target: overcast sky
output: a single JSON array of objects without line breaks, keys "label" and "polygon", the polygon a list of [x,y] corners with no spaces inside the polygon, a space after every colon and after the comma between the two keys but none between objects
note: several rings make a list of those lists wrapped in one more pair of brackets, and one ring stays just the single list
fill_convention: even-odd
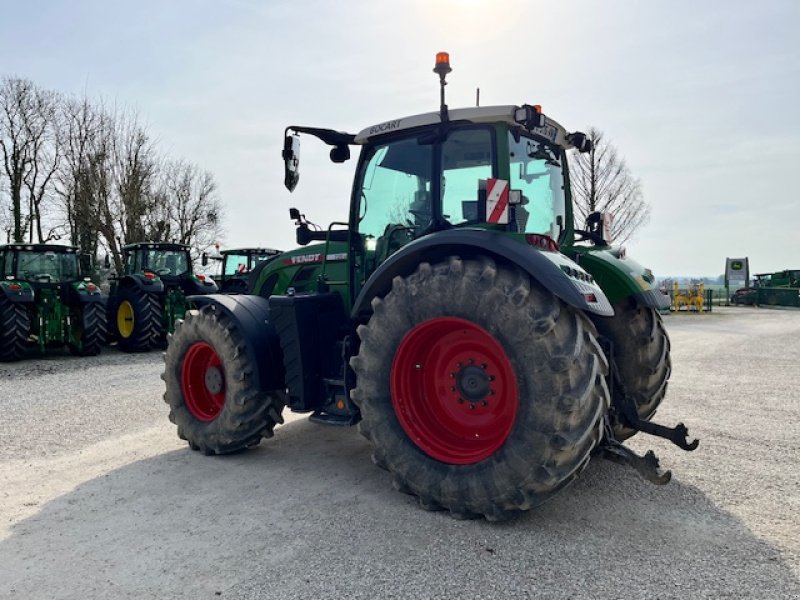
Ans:
[{"label": "overcast sky", "polygon": [[0,74],[25,77],[54,90],[99,97],[136,109],[165,152],[197,163],[215,174],[226,209],[226,245],[267,245],[284,249],[294,246],[294,232],[287,209],[295,205],[318,223],[346,219],[354,160],[337,166],[326,159],[328,149],[308,138],[303,145],[300,185],[291,196],[283,187],[280,153],[284,128],[289,124],[327,127],[354,132],[372,123],[438,109],[438,84],[432,68],[436,51],[449,50],[453,69],[447,91],[450,108],[474,105],[475,87],[481,87],[481,105],[536,103],[570,130],[599,126],[624,155],[652,207],[652,219],[627,246],[629,254],[659,274],[722,274],[725,256],[749,256],[754,273],[800,266],[798,178],[800,174],[800,1],[627,1],[397,0],[283,1],[271,0],[23,2],[0,0]]}]

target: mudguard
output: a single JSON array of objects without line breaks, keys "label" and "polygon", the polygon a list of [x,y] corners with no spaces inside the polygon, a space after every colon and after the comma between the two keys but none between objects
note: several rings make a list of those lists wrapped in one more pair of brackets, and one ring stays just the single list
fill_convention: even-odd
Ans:
[{"label": "mudguard", "polygon": [[594,247],[574,247],[574,254],[575,260],[594,277],[605,293],[611,303],[616,304],[628,298],[633,298],[639,305],[653,308],[658,310],[668,308],[670,304],[670,298],[659,290],[655,277],[652,272],[633,260],[621,254],[619,248],[598,249]]},{"label": "mudguard", "polygon": [[358,294],[351,313],[352,319],[361,320],[371,311],[370,304],[373,297],[381,297],[390,291],[394,276],[410,274],[420,262],[438,262],[455,255],[465,258],[477,255],[486,255],[500,262],[517,266],[525,271],[534,279],[560,299],[577,309],[602,316],[612,316],[614,312],[604,293],[580,266],[565,256],[556,252],[546,252],[504,234],[478,229],[453,229],[426,235],[402,247],[378,267]]},{"label": "mudguard", "polygon": [[[75,301],[81,304],[96,303],[106,303],[106,299],[101,292],[99,287],[94,284],[90,284],[83,282],[71,283],[70,290],[71,301]],[[92,288],[88,287],[91,285],[95,287]]]},{"label": "mudguard", "polygon": [[202,279],[197,275],[190,275],[186,284],[186,289],[187,295],[207,294],[211,294],[218,291],[218,287],[215,281],[209,277],[204,276],[203,274]]},{"label": "mudguard", "polygon": [[130,285],[149,293],[163,293],[165,290],[164,282],[160,278],[150,279],[139,273],[134,274],[129,274],[121,276],[118,280],[118,290],[127,285]]},{"label": "mudguard", "polygon": [[224,311],[234,322],[245,341],[245,349],[250,363],[256,367],[255,382],[258,389],[268,391],[285,388],[285,377],[279,337],[269,317],[269,305],[268,300],[257,296],[239,295],[210,294],[190,296],[186,299],[196,307],[214,306],[216,310]]},{"label": "mudguard", "polygon": [[28,303],[34,301],[34,291],[31,285],[25,282],[7,281],[9,280],[0,282],[0,289],[3,296],[11,302],[20,303]]}]

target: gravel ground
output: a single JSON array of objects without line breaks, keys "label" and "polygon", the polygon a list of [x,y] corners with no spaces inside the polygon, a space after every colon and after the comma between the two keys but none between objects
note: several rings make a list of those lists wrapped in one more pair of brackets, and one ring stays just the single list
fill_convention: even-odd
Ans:
[{"label": "gravel ground", "polygon": [[160,354],[126,355],[110,350],[90,360],[61,356],[0,366],[0,598],[87,598],[800,598],[800,379],[796,376],[800,349],[800,311],[716,308],[714,314],[668,316],[674,367],[669,393],[657,419],[668,424],[682,419],[702,441],[699,450],[686,454],[662,440],[636,437],[630,444],[641,452],[652,446],[673,474],[672,483],[660,488],[641,481],[632,470],[601,460],[593,461],[581,478],[554,501],[511,522],[460,521],[419,509],[412,498],[393,491],[387,474],[371,465],[367,443],[352,429],[328,428],[294,416],[258,449],[233,456],[208,458],[189,451],[176,437],[163,403]]}]

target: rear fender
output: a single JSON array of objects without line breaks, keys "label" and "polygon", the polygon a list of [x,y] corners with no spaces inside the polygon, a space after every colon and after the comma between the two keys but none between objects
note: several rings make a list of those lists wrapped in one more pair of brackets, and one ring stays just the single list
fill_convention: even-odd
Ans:
[{"label": "rear fender", "polygon": [[123,275],[118,281],[118,289],[121,289],[126,286],[132,286],[148,293],[163,293],[165,290],[164,282],[158,277],[151,279],[146,277],[140,273]]},{"label": "rear fender", "polygon": [[[99,287],[94,284],[89,284],[84,282],[72,283],[70,289],[70,301],[82,304],[97,303],[105,304],[106,299],[101,292]],[[92,288],[88,287],[91,285],[95,287]]]},{"label": "rear fender", "polygon": [[439,262],[451,256],[466,258],[481,255],[488,256],[500,263],[514,265],[522,269],[543,286],[566,303],[582,311],[603,316],[613,316],[613,310],[602,290],[580,266],[562,254],[542,251],[532,246],[500,233],[473,229],[453,229],[424,236],[402,247],[379,266],[361,290],[354,304],[351,315],[355,320],[363,320],[371,311],[371,299],[386,295],[390,290],[394,276],[411,274],[420,262]]},{"label": "rear fender", "polygon": [[268,391],[285,388],[285,377],[279,337],[270,319],[268,299],[247,295],[238,295],[210,294],[191,296],[187,298],[195,307],[200,308],[211,305],[215,310],[224,312],[231,320],[245,341],[245,348],[249,361],[256,368],[254,384],[259,390]]},{"label": "rear fender", "polygon": [[11,302],[20,303],[32,303],[34,300],[34,291],[31,285],[25,282],[11,281],[8,280],[0,282],[0,294]]}]

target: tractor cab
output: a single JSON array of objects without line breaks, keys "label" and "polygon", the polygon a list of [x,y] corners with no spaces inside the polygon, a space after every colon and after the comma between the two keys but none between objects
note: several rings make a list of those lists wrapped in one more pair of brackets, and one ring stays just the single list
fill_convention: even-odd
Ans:
[{"label": "tractor cab", "polygon": [[203,267],[207,265],[209,260],[213,260],[221,262],[220,274],[215,279],[222,293],[247,293],[249,280],[254,271],[279,254],[279,250],[268,248],[240,248],[236,249],[228,249],[221,252],[216,256],[203,253],[202,260]]},{"label": "tractor cab", "polygon": [[166,288],[179,288],[184,295],[199,294],[205,294],[216,290],[215,282],[203,274],[195,274],[193,270],[190,249],[188,245],[173,243],[157,243],[148,242],[131,244],[123,247],[124,274],[142,273],[148,278],[161,280]]},{"label": "tractor cab", "polygon": [[[316,128],[294,126],[287,128],[283,154],[286,187],[292,191],[299,181],[299,135],[309,134],[332,146],[331,160],[341,162],[350,156],[349,146],[361,147],[353,185],[348,223],[333,223],[327,230],[315,228],[294,208],[292,214],[297,224],[297,241],[302,246],[314,241],[325,241],[327,250],[319,255],[350,256],[351,271],[343,278],[333,261],[328,261],[321,278],[337,282],[332,286],[355,299],[378,268],[407,245],[435,233],[447,232],[456,237],[486,238],[485,233],[543,251],[557,269],[569,269],[578,280],[589,282],[592,277],[579,266],[563,262],[559,250],[572,249],[575,239],[567,157],[568,151],[590,152],[593,143],[581,132],[571,132],[543,113],[540,105],[527,104],[448,109],[442,94],[441,110],[378,123],[353,134]],[[593,232],[579,231],[580,235],[605,247],[606,242]],[[438,74],[444,63],[437,63]]]},{"label": "tractor cab", "polygon": [[0,261],[5,279],[13,279],[26,282],[38,289],[57,286],[61,284],[81,281],[81,267],[77,248],[70,246],[37,244],[31,245],[19,245],[15,244],[0,247]]}]

